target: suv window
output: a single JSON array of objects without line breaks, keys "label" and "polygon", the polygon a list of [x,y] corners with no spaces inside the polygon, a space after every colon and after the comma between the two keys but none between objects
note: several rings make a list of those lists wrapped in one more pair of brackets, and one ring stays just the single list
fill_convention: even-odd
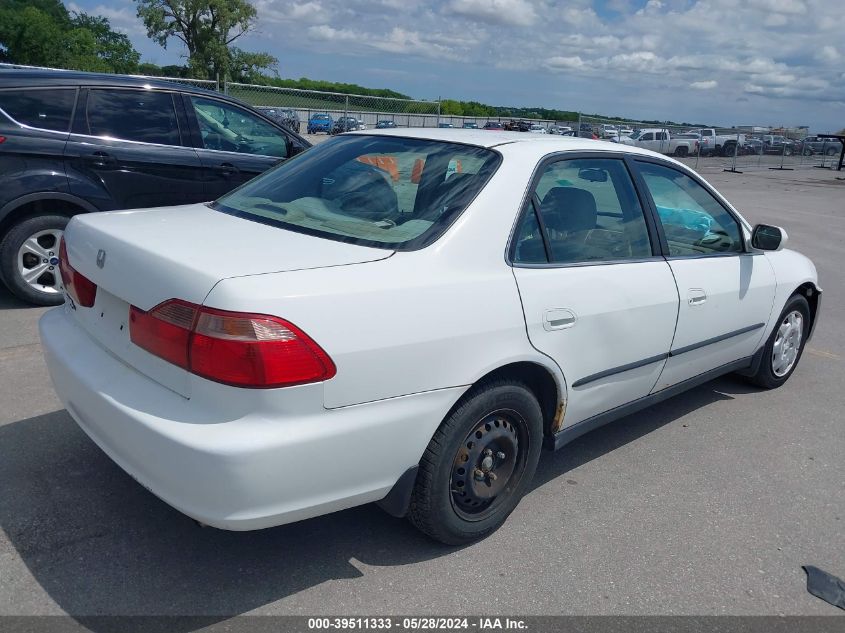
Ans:
[{"label": "suv window", "polygon": [[64,132],[68,131],[76,95],[76,89],[69,88],[55,89],[5,90],[0,91],[0,107],[17,122],[33,127]]},{"label": "suv window", "polygon": [[668,243],[670,256],[696,256],[707,254],[744,251],[740,228],[734,217],[702,186],[690,177],[677,170],[656,164],[639,162],[639,170],[654,201]]},{"label": "suv window", "polygon": [[198,121],[204,149],[262,155],[283,158],[288,157],[288,146],[287,137],[275,127],[253,114],[235,105],[214,99],[191,96],[191,101]]},{"label": "suv window", "polygon": [[[517,235],[514,259],[517,263],[544,263],[548,252],[553,263],[570,263],[647,258],[653,255],[644,216],[626,167],[621,159],[571,159],[556,162],[546,167],[535,189],[539,206],[534,213],[528,212]],[[540,223],[546,230],[544,235],[539,232]]]},{"label": "suv window", "polygon": [[86,109],[86,120],[89,135],[102,136],[126,140],[167,145],[181,145],[180,134],[175,111],[172,93],[148,90],[90,89]]}]

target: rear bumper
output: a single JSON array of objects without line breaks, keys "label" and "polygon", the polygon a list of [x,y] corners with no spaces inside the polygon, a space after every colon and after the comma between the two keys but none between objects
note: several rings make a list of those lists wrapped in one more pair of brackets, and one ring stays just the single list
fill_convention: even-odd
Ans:
[{"label": "rear bumper", "polygon": [[[333,410],[322,408],[322,384],[256,392],[218,385],[198,378],[190,400],[178,395],[115,358],[79,327],[62,306],[46,313],[39,324],[47,365],[58,395],[73,418],[100,448],[132,477],[171,506],[208,525],[231,530],[257,529],[286,523],[382,499],[407,469],[417,463],[442,418],[464,390],[460,387],[423,393]],[[249,406],[232,405],[238,399]]]}]

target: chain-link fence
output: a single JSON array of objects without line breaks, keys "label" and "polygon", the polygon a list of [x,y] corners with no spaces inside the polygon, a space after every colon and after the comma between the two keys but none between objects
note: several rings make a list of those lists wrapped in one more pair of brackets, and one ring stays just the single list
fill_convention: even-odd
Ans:
[{"label": "chain-link fence", "polygon": [[[838,140],[809,136],[806,128],[773,128],[769,126],[715,127],[654,121],[639,121],[580,115],[577,121],[560,121],[492,116],[459,116],[441,112],[441,102],[351,94],[240,83],[175,77],[136,76],[224,92],[264,111],[273,118],[302,133],[335,132],[339,130],[381,127],[413,127],[498,128],[538,134],[562,134],[609,141],[648,149],[680,159],[695,169],[707,167],[737,172],[752,169],[792,169],[804,167],[835,167],[843,145]],[[38,67],[2,63],[0,68],[42,68]]]},{"label": "chain-link fence", "polygon": [[[374,128],[382,121],[387,121],[398,127],[437,127],[440,122],[440,102],[339,93],[228,82],[224,84],[224,92],[259,109],[281,111],[283,117],[296,121],[301,132],[314,133],[326,131],[327,120],[334,122],[343,117],[351,117],[367,128]],[[313,115],[328,115],[329,119],[318,118],[312,119]]]},{"label": "chain-link fence", "polygon": [[768,126],[714,127],[651,121],[629,121],[582,116],[579,125],[580,136],[599,139],[644,148],[680,159],[694,168],[710,167],[736,172],[748,169],[792,169],[808,167],[830,168],[837,166],[842,144],[834,139],[809,136],[806,128],[773,128]]}]

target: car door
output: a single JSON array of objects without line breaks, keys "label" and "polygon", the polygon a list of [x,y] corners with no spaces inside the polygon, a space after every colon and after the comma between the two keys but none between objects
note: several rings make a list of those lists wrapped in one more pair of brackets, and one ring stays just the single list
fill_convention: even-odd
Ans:
[{"label": "car door", "polygon": [[92,88],[82,91],[72,129],[65,151],[70,187],[72,192],[93,202],[102,210],[174,205],[198,202],[204,199],[201,164],[196,150],[183,144],[184,112],[179,112],[181,105],[172,91],[141,88]]},{"label": "car door", "polygon": [[194,133],[195,143],[200,159],[206,170],[205,193],[207,199],[212,200],[262,173],[291,155],[293,147],[290,137],[280,128],[254,113],[232,103],[215,97],[186,94],[185,100]]},{"label": "car door", "polygon": [[668,164],[637,159],[634,163],[655,211],[669,265],[676,280],[680,298],[677,326],[669,357],[655,390],[662,389],[738,360],[751,357],[762,343],[764,328],[772,310],[775,292],[775,276],[769,261],[760,253],[747,252],[742,227],[732,213],[701,183],[690,174]]},{"label": "car door", "polygon": [[511,245],[510,257],[523,306],[529,339],[533,346],[556,361],[566,378],[568,394],[564,423],[568,426],[647,395],[655,384],[667,356],[675,328],[678,306],[678,293],[668,264],[651,245],[657,243],[651,217],[644,214],[624,159],[605,155],[558,159],[542,165]]}]

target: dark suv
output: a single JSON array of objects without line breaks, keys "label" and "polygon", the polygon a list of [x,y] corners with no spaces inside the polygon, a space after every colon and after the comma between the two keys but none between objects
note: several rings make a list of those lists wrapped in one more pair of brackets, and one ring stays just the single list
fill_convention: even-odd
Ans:
[{"label": "dark suv", "polygon": [[[12,293],[28,302],[45,305],[62,303],[58,265],[58,241],[70,217],[76,213],[183,204],[212,200],[311,145],[306,140],[243,103],[220,94],[165,81],[64,71],[0,70],[0,276]],[[197,227],[197,239],[201,239],[201,227]]]}]

